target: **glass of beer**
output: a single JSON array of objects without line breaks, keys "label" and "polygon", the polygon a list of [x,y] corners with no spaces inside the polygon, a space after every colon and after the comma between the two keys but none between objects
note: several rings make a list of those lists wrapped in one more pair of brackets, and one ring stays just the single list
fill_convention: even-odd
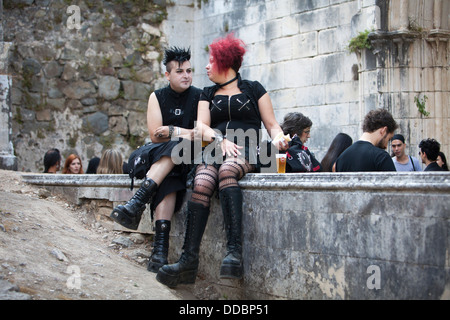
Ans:
[{"label": "glass of beer", "polygon": [[286,154],[276,154],[277,174],[278,173],[285,173],[286,171],[286,165],[287,159]]}]

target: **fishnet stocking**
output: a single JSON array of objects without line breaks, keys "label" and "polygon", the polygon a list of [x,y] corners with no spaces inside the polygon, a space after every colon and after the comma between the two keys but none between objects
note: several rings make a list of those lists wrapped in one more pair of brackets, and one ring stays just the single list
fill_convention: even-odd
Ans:
[{"label": "fishnet stocking", "polygon": [[219,170],[219,191],[225,188],[230,187],[238,186],[238,181],[246,174],[254,170],[254,166],[249,164],[245,159],[239,158],[227,158],[221,166]]},{"label": "fishnet stocking", "polygon": [[218,175],[218,170],[213,166],[209,165],[205,166],[200,164],[197,168],[194,180],[194,184],[193,189],[191,201],[201,204],[208,208],[210,204],[210,199],[214,192],[217,183]]},{"label": "fishnet stocking", "polygon": [[250,165],[245,159],[237,158],[228,158],[222,165],[218,171],[214,166],[208,165],[207,166],[199,165],[196,171],[191,201],[204,205],[205,207],[209,207],[211,198],[214,192],[218,182],[219,185],[219,190],[229,187],[238,186],[238,181],[247,173],[251,172],[255,169],[254,165]]}]

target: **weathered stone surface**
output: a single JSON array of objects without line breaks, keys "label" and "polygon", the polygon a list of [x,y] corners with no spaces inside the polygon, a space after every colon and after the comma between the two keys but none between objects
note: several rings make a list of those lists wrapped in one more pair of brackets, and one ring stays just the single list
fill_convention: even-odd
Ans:
[{"label": "weathered stone surface", "polygon": [[83,126],[89,130],[90,131],[97,135],[99,135],[107,130],[108,130],[108,116],[105,114],[101,112],[96,112],[94,113],[89,115],[85,118],[83,120]]},{"label": "weathered stone surface", "polygon": [[32,298],[31,296],[25,293],[20,292],[20,288],[16,285],[13,284],[6,280],[0,279],[0,300],[31,300]]},{"label": "weathered stone surface", "polygon": [[120,134],[125,135],[128,133],[128,123],[126,119],[124,117],[120,116],[113,116],[109,118],[109,127],[112,131]]},{"label": "weathered stone surface", "polygon": [[159,37],[161,34],[160,30],[157,28],[150,25],[146,23],[142,23],[141,26],[142,30],[151,35],[153,35]]},{"label": "weathered stone surface", "polygon": [[24,60],[23,65],[23,70],[32,74],[36,74],[39,73],[42,67],[41,63],[40,63],[35,59],[30,59],[32,58]]},{"label": "weathered stone surface", "polygon": [[[223,280],[218,278],[220,265],[226,251],[226,239],[220,203],[216,198],[212,197],[210,214],[201,247],[199,273],[202,278],[221,288],[229,298],[252,299],[306,299],[361,300],[450,299],[448,261],[450,217],[450,173],[330,173],[302,174],[248,174],[239,182],[244,194],[243,237],[244,281]],[[75,178],[64,175],[38,175],[24,174],[25,182],[45,186],[77,203],[82,199],[107,199],[111,201],[126,201],[130,196],[128,175],[95,176],[83,175]],[[184,206],[172,219],[169,260],[176,261],[179,257],[184,240],[186,212]],[[151,232],[151,223],[145,226],[141,223],[139,232]],[[187,199],[192,191],[188,190]]]},{"label": "weathered stone surface", "polygon": [[62,91],[66,96],[67,98],[72,99],[81,99],[86,97],[91,94],[95,94],[96,90],[94,86],[91,82],[81,81],[81,80],[71,84],[70,86],[66,86]]},{"label": "weathered stone surface", "polygon": [[63,68],[55,61],[50,61],[44,68],[44,73],[47,78],[51,78],[58,77],[62,74],[63,70]]},{"label": "weathered stone surface", "polygon": [[64,67],[63,72],[61,77],[62,79],[67,81],[75,79],[76,75],[76,71],[73,67],[68,64],[67,63]]},{"label": "weathered stone surface", "polygon": [[146,83],[150,83],[153,79],[152,80],[153,74],[153,72],[151,68],[147,68],[147,67],[136,72],[136,80],[142,82]]},{"label": "weathered stone surface", "polygon": [[117,78],[110,76],[105,76],[100,78],[98,88],[99,86],[98,92],[100,96],[101,97],[107,100],[113,100],[117,98],[119,94],[120,86],[120,82]]},{"label": "weathered stone surface", "polygon": [[127,81],[122,81],[123,86],[124,90],[124,98],[127,100],[143,100],[147,101],[150,94],[151,88],[148,84],[140,83],[140,82],[125,80]]},{"label": "weathered stone surface", "polygon": [[144,113],[140,112],[136,112],[130,111],[127,120],[129,129],[129,133],[132,135],[140,137],[147,136],[148,134],[146,115]]},{"label": "weathered stone surface", "polygon": [[84,106],[88,106],[95,105],[97,103],[97,99],[95,98],[83,98],[85,99],[81,99],[80,101]]},{"label": "weathered stone surface", "polygon": [[66,100],[61,98],[62,99],[47,99],[47,105],[50,109],[54,111],[55,110],[61,111],[64,109],[65,103]]},{"label": "weathered stone surface", "polygon": [[50,110],[49,109],[45,109],[36,112],[36,120],[39,121],[50,121],[52,118],[52,114]]},{"label": "weathered stone surface", "polygon": [[60,84],[59,80],[53,79],[51,79],[47,81],[47,97],[51,99],[63,98],[64,96],[60,89],[61,84]]},{"label": "weathered stone surface", "polygon": [[[48,6],[45,0],[27,4],[24,10],[11,6],[6,6],[4,15],[9,17],[2,34],[10,41],[1,46],[0,65],[6,74],[14,72],[11,104],[13,105],[11,141],[16,147],[21,170],[41,172],[43,168],[43,154],[51,147],[59,148],[64,156],[72,152],[79,153],[84,161],[94,154],[99,156],[106,145],[120,150],[125,158],[130,152],[127,139],[128,123],[127,102],[138,102],[135,108],[145,110],[150,89],[163,75],[159,73],[159,52],[163,46],[158,43],[161,34],[156,17],[164,16],[164,10],[153,5],[140,8],[140,14],[155,13],[150,16],[156,20],[142,20],[137,16],[124,15],[122,6],[102,6],[102,10],[81,3],[81,29],[74,30],[68,27],[66,18],[58,22],[68,5],[57,3]],[[123,100],[114,104],[114,112],[110,114],[109,107],[102,102]],[[144,127],[144,132],[134,128],[133,132],[146,133],[146,123],[141,121],[135,124]],[[126,96],[121,80],[131,81],[127,87]],[[153,52],[144,62],[142,55],[148,51]],[[105,115],[98,119],[92,118],[99,111]],[[89,127],[96,120],[93,132]],[[11,43],[13,50],[6,50]],[[107,128],[108,122],[115,127]],[[50,110],[43,111],[44,106]],[[138,104],[142,101],[144,106]]]}]

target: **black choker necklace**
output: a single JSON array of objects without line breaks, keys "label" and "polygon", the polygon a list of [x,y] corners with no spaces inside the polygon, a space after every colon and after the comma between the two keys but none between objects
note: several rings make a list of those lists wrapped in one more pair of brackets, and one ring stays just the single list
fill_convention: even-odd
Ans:
[{"label": "black choker necklace", "polygon": [[236,75],[237,76],[227,82],[222,84],[216,84],[218,88],[221,88],[233,82],[237,79],[238,79],[238,76]]}]

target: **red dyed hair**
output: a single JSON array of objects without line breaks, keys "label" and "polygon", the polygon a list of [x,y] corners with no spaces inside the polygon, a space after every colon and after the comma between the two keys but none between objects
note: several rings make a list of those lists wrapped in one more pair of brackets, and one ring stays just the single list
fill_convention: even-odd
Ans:
[{"label": "red dyed hair", "polygon": [[243,57],[246,51],[245,44],[241,39],[235,38],[233,33],[229,33],[225,38],[221,38],[214,41],[210,46],[210,53],[213,58],[219,72],[224,72],[231,68],[235,71],[238,72],[241,66],[243,59]]},{"label": "red dyed hair", "polygon": [[65,164],[62,170],[62,173],[65,174],[70,173],[69,167],[73,160],[77,158],[80,162],[80,174],[83,174],[82,162],[80,156],[79,156],[75,154],[70,154],[66,159]]}]

